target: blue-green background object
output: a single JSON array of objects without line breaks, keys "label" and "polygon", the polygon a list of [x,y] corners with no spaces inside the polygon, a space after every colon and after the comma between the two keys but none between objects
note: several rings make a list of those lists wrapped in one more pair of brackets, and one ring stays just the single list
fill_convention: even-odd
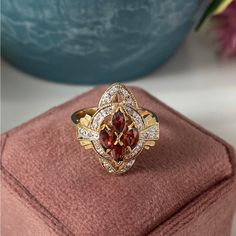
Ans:
[{"label": "blue-green background object", "polygon": [[94,84],[101,83],[109,83],[134,79],[152,71],[165,62],[173,54],[184,39],[193,25],[195,17],[204,0],[36,0],[4,0],[2,4],[2,54],[12,64],[28,72],[49,80],[66,83]]}]

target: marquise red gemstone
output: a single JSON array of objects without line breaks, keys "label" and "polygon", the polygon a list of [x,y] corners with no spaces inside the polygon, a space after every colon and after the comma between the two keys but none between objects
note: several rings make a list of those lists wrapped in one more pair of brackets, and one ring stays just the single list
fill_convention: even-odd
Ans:
[{"label": "marquise red gemstone", "polygon": [[139,139],[139,133],[137,128],[132,128],[128,130],[124,133],[122,140],[123,142],[126,146],[131,146],[129,147],[134,148],[136,146]]},{"label": "marquise red gemstone", "polygon": [[120,162],[118,161],[123,161],[123,158],[125,154],[125,150],[126,150],[125,146],[122,146],[118,144],[119,145],[114,145],[113,149],[112,150],[112,156],[115,161]]},{"label": "marquise red gemstone", "polygon": [[125,124],[125,117],[123,113],[120,110],[116,112],[115,113],[112,118],[112,125],[116,132],[121,133],[119,132],[123,131]]},{"label": "marquise red gemstone", "polygon": [[[126,153],[127,147],[131,147],[132,149],[137,145],[139,138],[139,134],[138,129],[134,127],[132,128],[125,128],[125,123],[126,121],[124,113],[119,110],[119,111],[115,112],[115,113],[112,118],[112,127],[109,129],[106,127],[99,132],[99,139],[100,143],[105,149],[109,149],[111,150],[109,153],[115,161],[120,162],[118,161],[123,161],[123,159]],[[123,132],[122,136],[119,141],[118,137],[119,137],[115,132],[119,133]]]},{"label": "marquise red gemstone", "polygon": [[115,133],[110,130],[109,130],[106,128],[102,129],[99,133],[99,140],[102,146],[107,149],[112,149],[115,141],[116,141],[116,137]]}]

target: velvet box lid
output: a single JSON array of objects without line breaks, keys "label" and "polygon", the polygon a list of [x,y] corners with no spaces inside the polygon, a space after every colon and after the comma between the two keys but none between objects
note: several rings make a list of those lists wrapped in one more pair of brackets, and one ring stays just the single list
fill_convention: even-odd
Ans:
[{"label": "velvet box lid", "polygon": [[26,123],[2,135],[2,149],[1,162],[3,189],[2,224],[2,235],[118,235],[229,235],[232,218],[236,202],[235,154],[233,148],[224,141],[208,132],[173,110],[141,89],[131,87],[140,105],[157,113],[160,121],[160,139],[154,148],[143,151],[130,171],[123,175],[117,176],[106,173],[100,165],[93,151],[84,149],[75,138],[75,128],[70,119],[70,115],[80,108],[96,106],[106,87],[98,87],[60,106],[54,108]]}]

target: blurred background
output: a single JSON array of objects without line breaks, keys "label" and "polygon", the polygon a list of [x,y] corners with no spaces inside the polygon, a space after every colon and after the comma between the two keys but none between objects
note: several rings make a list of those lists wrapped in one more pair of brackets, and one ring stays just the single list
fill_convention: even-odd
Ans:
[{"label": "blurred background", "polygon": [[[159,1],[155,0],[149,1],[112,1],[65,1],[27,0],[9,0],[2,2],[2,14],[1,18],[2,30],[1,97],[1,133],[6,131],[53,107],[58,105],[100,84],[124,81],[129,85],[141,87],[212,132],[221,137],[236,147],[236,48],[236,1],[171,0]],[[236,218],[232,234],[236,236]]]}]

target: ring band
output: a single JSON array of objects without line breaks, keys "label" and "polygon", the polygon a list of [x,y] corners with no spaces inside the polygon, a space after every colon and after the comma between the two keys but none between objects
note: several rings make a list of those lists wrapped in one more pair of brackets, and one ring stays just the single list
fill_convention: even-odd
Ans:
[{"label": "ring band", "polygon": [[115,83],[108,88],[102,96],[97,107],[85,108],[77,111],[72,114],[71,118],[74,124],[76,124],[76,137],[84,148],[87,149],[93,148],[97,155],[102,166],[110,173],[121,174],[127,172],[133,165],[136,159],[145,147],[146,150],[155,145],[155,141],[159,140],[159,123],[157,115],[147,109],[138,106],[135,96],[123,85],[119,83]]}]

